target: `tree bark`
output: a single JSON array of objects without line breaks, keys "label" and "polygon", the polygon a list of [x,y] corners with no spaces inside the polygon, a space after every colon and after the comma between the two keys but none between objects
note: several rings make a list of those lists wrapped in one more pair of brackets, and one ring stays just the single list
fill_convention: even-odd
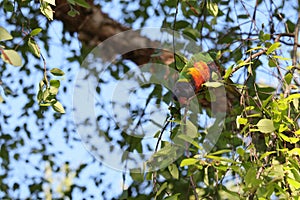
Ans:
[{"label": "tree bark", "polygon": [[[102,12],[100,5],[95,5],[92,0],[87,0],[91,8],[86,8],[78,6],[73,7],[80,13],[73,17],[69,16],[68,13],[71,8],[66,0],[57,0],[55,10],[55,19],[59,20],[64,24],[64,29],[72,34],[77,33],[79,39],[86,48],[91,49],[107,39],[117,34],[130,30],[131,29],[110,18],[107,14]],[[170,64],[174,61],[173,52],[167,51],[162,51],[158,56],[152,57],[155,51],[159,46],[158,41],[152,41],[148,38],[142,36],[137,33],[133,36],[131,31],[130,34],[122,34],[122,37],[118,37],[108,49],[107,54],[111,54],[110,57],[120,53],[120,49],[137,49],[132,51],[121,54],[124,59],[128,59],[139,65],[148,63],[152,58],[165,64]],[[146,46],[151,48],[142,48]],[[135,41],[132,42],[133,37]]]}]

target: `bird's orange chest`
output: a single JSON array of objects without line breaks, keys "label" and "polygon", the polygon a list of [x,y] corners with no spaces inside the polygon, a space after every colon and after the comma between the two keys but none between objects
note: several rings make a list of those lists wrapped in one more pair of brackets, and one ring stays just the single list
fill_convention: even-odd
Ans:
[{"label": "bird's orange chest", "polygon": [[200,61],[195,63],[194,62],[194,66],[188,70],[188,73],[192,76],[195,86],[195,92],[199,91],[199,90],[201,87],[201,85],[210,79],[210,70],[208,66],[205,62]]}]

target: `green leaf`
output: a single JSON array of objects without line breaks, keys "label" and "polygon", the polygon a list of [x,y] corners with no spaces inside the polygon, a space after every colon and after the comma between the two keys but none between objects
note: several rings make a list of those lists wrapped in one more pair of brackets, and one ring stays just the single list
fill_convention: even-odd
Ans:
[{"label": "green leaf", "polygon": [[197,142],[193,140],[194,139],[185,134],[181,134],[177,136],[179,137],[178,138],[182,139],[187,142],[191,144],[197,148],[200,149],[202,149]]},{"label": "green leaf", "polygon": [[49,89],[48,87],[43,93],[43,101],[46,101],[48,98],[50,94]]},{"label": "green leaf", "polygon": [[13,38],[8,31],[4,28],[0,26],[0,41],[9,40],[13,39]]},{"label": "green leaf", "polygon": [[71,8],[70,12],[69,10],[67,14],[72,17],[76,17],[75,16],[80,14],[80,12],[72,8]]},{"label": "green leaf", "polygon": [[216,17],[218,14],[218,5],[215,3],[211,2],[207,2],[206,6],[208,11],[214,16]]},{"label": "green leaf", "polygon": [[209,154],[210,155],[217,155],[231,152],[233,151],[229,149],[223,149]]},{"label": "green leaf", "polygon": [[224,84],[220,82],[207,82],[202,85],[204,85],[208,87],[217,88],[223,86],[224,86]]},{"label": "green leaf", "polygon": [[275,154],[277,152],[275,151],[269,151],[271,152],[266,152],[260,156],[260,160],[261,160],[268,156],[272,154]]},{"label": "green leaf", "polygon": [[145,179],[144,178],[143,174],[140,168],[132,168],[134,169],[130,169],[130,174],[131,178],[135,181],[141,182]]},{"label": "green leaf", "polygon": [[289,185],[293,186],[294,188],[298,190],[300,187],[300,182],[290,178],[287,178],[287,183],[288,181]]},{"label": "green leaf", "polygon": [[280,138],[281,138],[285,141],[290,143],[293,144],[297,143],[300,139],[299,138],[289,137],[283,134],[284,133],[279,133]]},{"label": "green leaf", "polygon": [[263,37],[264,42],[265,41],[270,40],[271,36],[270,34],[264,34]]},{"label": "green leaf", "polygon": [[58,91],[58,88],[54,87],[50,87],[49,91],[51,95],[55,95],[53,96],[57,95]]},{"label": "green leaf", "polygon": [[252,51],[256,51],[256,50],[264,48],[263,46],[258,46],[253,48],[252,48],[246,51],[248,53]]},{"label": "green leaf", "polygon": [[77,4],[82,7],[86,8],[90,8],[90,5],[84,0],[75,0],[76,4]]},{"label": "green leaf", "polygon": [[168,166],[168,169],[170,173],[174,179],[178,179],[179,177],[179,172],[177,166],[174,164],[172,164]]},{"label": "green leaf", "polygon": [[255,125],[257,126],[259,131],[263,133],[270,133],[276,130],[275,129],[275,128],[272,120],[268,119],[262,119]]},{"label": "green leaf", "polygon": [[61,70],[57,68],[54,68],[50,70],[51,73],[56,76],[63,76],[65,73]]},{"label": "green leaf", "polygon": [[40,103],[41,102],[43,98],[43,94],[42,90],[39,90],[37,95],[37,99]]},{"label": "green leaf", "polygon": [[47,4],[49,3],[42,2],[41,6],[40,7],[41,13],[47,17],[49,21],[50,20],[53,20],[53,11],[50,5]]},{"label": "green leaf", "polygon": [[217,156],[211,155],[207,155],[204,157],[218,161],[222,161],[230,163],[235,163],[235,161],[231,159]]},{"label": "green leaf", "polygon": [[[291,60],[291,58],[288,58],[276,55],[273,55],[273,59],[274,58],[282,60]],[[288,68],[288,67],[287,66],[287,68]]]},{"label": "green leaf", "polygon": [[180,167],[186,166],[193,165],[199,161],[198,159],[192,158],[188,158],[183,160],[182,160],[180,164]]},{"label": "green leaf", "polygon": [[188,27],[184,29],[183,32],[184,34],[196,41],[197,39],[200,35],[199,31],[198,31],[195,29]]},{"label": "green leaf", "polygon": [[256,172],[257,174],[256,168],[252,167],[247,171],[245,178],[244,176],[245,183],[247,187],[256,187],[263,181],[261,180],[256,179]]},{"label": "green leaf", "polygon": [[35,56],[39,58],[40,56],[40,50],[38,46],[35,41],[30,38],[29,37],[28,43],[29,49]]},{"label": "green leaf", "polygon": [[280,42],[276,42],[272,44],[268,49],[266,53],[268,55],[274,51],[279,47],[280,47],[281,43]]},{"label": "green leaf", "polygon": [[300,93],[296,93],[298,94],[293,94],[289,95],[286,99],[289,101],[297,98],[300,98]]},{"label": "green leaf", "polygon": [[60,86],[60,81],[58,80],[53,79],[51,80],[50,81],[50,86],[57,88],[61,87]]},{"label": "green leaf", "polygon": [[186,135],[192,138],[194,138],[198,136],[198,130],[196,126],[189,120],[187,120],[186,123]]},{"label": "green leaf", "polygon": [[44,81],[42,79],[39,83],[39,89],[42,90],[45,85]]},{"label": "green leaf", "polygon": [[245,151],[242,147],[238,147],[236,151],[240,156],[244,156],[245,152]]},{"label": "green leaf", "polygon": [[156,194],[156,197],[160,195],[162,191],[163,191],[167,188],[168,184],[167,182],[164,182],[160,187]]},{"label": "green leaf", "polygon": [[176,22],[175,26],[177,30],[185,28],[190,25],[190,23],[186,21],[182,20],[180,20]]},{"label": "green leaf", "polygon": [[33,30],[32,30],[30,34],[30,36],[35,36],[41,32],[43,30],[41,28],[37,28]]},{"label": "green leaf", "polygon": [[287,73],[284,78],[287,84],[290,84],[292,80],[293,76],[291,73]]},{"label": "green leaf", "polygon": [[43,0],[41,1],[46,2],[54,6],[56,5],[55,2],[55,0]]},{"label": "green leaf", "polygon": [[57,102],[53,104],[52,107],[55,111],[63,114],[64,112],[65,114],[65,111],[62,105],[59,101],[55,101]]},{"label": "green leaf", "polygon": [[233,69],[233,65],[231,65],[226,71],[226,72],[224,76],[224,80],[227,80],[230,76]]},{"label": "green leaf", "polygon": [[21,66],[22,64],[22,59],[16,51],[12,50],[2,50],[1,59],[2,57],[3,61],[14,66]]},{"label": "green leaf", "polygon": [[277,62],[275,59],[271,58],[268,60],[268,64],[270,68],[271,67],[272,69],[272,67],[276,67],[277,65],[276,61]]},{"label": "green leaf", "polygon": [[299,108],[299,99],[296,99],[296,98],[292,100],[293,104],[295,108],[296,112],[298,112]]},{"label": "green leaf", "polygon": [[14,6],[12,2],[8,0],[6,0],[5,2],[4,0],[4,5],[3,6],[5,11],[8,12],[14,12]]},{"label": "green leaf", "polygon": [[237,128],[239,129],[241,124],[242,125],[243,125],[247,124],[248,120],[247,118],[242,118],[241,115],[238,115],[236,119]]},{"label": "green leaf", "polygon": [[292,156],[293,155],[295,155],[300,156],[300,148],[295,148],[293,149],[289,151],[288,150],[288,154]]},{"label": "green leaf", "polygon": [[180,193],[177,193],[171,196],[167,196],[169,197],[164,198],[164,200],[176,200],[180,199],[178,198],[180,195]]}]

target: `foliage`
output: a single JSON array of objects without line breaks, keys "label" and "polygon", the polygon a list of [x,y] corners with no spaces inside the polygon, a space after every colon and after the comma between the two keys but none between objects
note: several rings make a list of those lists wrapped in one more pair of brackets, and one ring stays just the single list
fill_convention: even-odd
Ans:
[{"label": "foliage", "polygon": [[[146,164],[152,170],[130,169],[130,173],[123,175],[124,183],[132,180],[116,199],[266,199],[300,199],[300,152],[299,103],[300,95],[298,39],[300,23],[299,8],[300,3],[292,0],[279,2],[267,1],[180,1],[166,0],[159,3],[148,0],[118,1],[122,15],[117,20],[132,27],[143,27],[156,21],[161,21],[161,27],[173,29],[193,39],[203,51],[208,51],[215,62],[225,71],[221,73],[222,81],[207,82],[204,87],[208,90],[216,91],[221,86],[225,85],[228,94],[231,88],[238,92],[239,98],[234,97],[222,126],[222,133],[210,151],[205,151],[207,143],[203,138],[208,137],[213,141],[214,134],[219,127],[203,122],[207,120],[215,120],[210,109],[202,104],[204,99],[212,104],[218,97],[201,90],[198,96],[201,107],[199,113],[193,113],[193,105],[182,108],[177,103],[173,103],[172,92],[166,90],[160,85],[143,85],[142,91],[149,93],[142,105],[127,105],[132,118],[128,119],[127,129],[121,130],[112,117],[102,113],[96,113],[99,125],[98,135],[113,143],[111,151],[118,146],[124,151],[143,153],[147,148],[154,153]],[[74,47],[75,35],[68,34],[66,29],[59,30],[60,46],[69,50],[63,63],[49,64],[45,62],[51,58],[51,50],[54,45],[51,30],[53,15],[55,0],[27,1],[19,0],[15,1],[5,0],[0,3],[1,16],[5,16],[0,27],[1,78],[0,93],[1,110],[0,141],[1,147],[0,198],[71,198],[81,193],[82,197],[96,197],[109,198],[109,190],[104,189],[104,174],[91,171],[88,166],[99,166],[98,161],[93,159],[83,160],[81,164],[70,167],[72,159],[61,152],[67,149],[73,149],[80,142],[72,121],[70,99],[75,70],[82,52]],[[157,145],[144,147],[143,138],[130,136],[132,125],[137,131],[136,120],[138,125],[148,123],[142,119],[147,107],[154,101],[159,109],[170,104],[165,123],[157,133],[151,133]],[[99,72],[90,70],[104,87],[110,81],[118,80],[131,69],[132,64],[120,59],[111,64],[108,76],[99,77]],[[192,63],[196,55],[182,55],[178,53],[175,62],[168,64],[170,68],[180,71],[186,63]],[[90,4],[83,0],[68,0],[70,17],[78,15],[77,6],[90,8]],[[81,181],[87,171],[96,191],[88,190],[88,186]],[[18,178],[18,164],[26,166],[24,177]],[[173,145],[179,143],[183,149],[180,155]],[[103,88],[99,86],[96,90],[99,96],[103,95]],[[167,71],[161,70],[158,76],[165,77]],[[112,3],[104,1],[99,4],[103,7]],[[82,123],[88,126],[91,121],[87,120]],[[55,112],[46,109],[51,105]],[[61,143],[65,144],[65,149],[60,148]],[[57,78],[50,79],[50,73]],[[50,132],[52,127],[58,127],[54,131]],[[99,102],[99,107],[106,107]],[[126,164],[126,153],[123,157]],[[19,66],[15,68],[8,65]],[[111,102],[116,106],[117,102]]]}]

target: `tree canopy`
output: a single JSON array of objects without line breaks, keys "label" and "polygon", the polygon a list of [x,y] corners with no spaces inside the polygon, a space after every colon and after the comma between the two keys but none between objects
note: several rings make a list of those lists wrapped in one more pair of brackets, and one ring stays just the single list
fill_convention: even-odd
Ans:
[{"label": "tree canopy", "polygon": [[[288,199],[298,199],[300,195],[300,160],[299,97],[300,78],[299,52],[300,2],[292,0],[282,1],[254,0],[250,1],[236,0],[163,0],[159,1],[143,0],[98,1],[94,0],[42,0],[38,1],[22,0],[5,0],[0,3],[1,20],[0,25],[0,110],[0,165],[0,199],[70,198],[91,199]],[[194,70],[203,70],[206,65],[211,71],[202,73],[210,76],[192,96],[182,105],[174,89],[178,81],[196,84],[194,80],[186,80],[186,75]],[[184,84],[176,91],[187,92]]]}]

